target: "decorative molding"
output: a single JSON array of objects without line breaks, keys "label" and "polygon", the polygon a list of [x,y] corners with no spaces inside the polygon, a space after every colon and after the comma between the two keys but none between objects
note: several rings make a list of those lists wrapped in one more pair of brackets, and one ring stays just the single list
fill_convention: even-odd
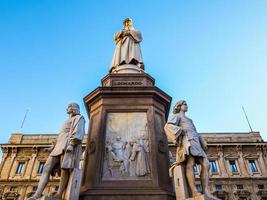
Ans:
[{"label": "decorative molding", "polygon": [[236,145],[236,150],[238,153],[242,153],[242,145]]},{"label": "decorative molding", "polygon": [[259,190],[256,194],[259,196],[263,197],[267,197],[267,190]]},{"label": "decorative molding", "polygon": [[17,154],[17,152],[18,148],[16,147],[11,147],[11,153],[13,154]]},{"label": "decorative molding", "polygon": [[217,145],[217,151],[219,152],[223,152],[223,145]]},{"label": "decorative molding", "polygon": [[227,160],[232,160],[230,159],[236,160],[240,157],[239,156],[235,154],[225,154],[224,158]]}]

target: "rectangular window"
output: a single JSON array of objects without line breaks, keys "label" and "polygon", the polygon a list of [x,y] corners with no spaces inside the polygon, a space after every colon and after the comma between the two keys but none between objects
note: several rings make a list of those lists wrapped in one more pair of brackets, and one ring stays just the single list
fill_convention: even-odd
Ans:
[{"label": "rectangular window", "polygon": [[216,191],[218,191],[222,190],[222,185],[218,184],[216,184],[215,187]]},{"label": "rectangular window", "polygon": [[37,186],[33,186],[32,190],[34,193],[37,189]]},{"label": "rectangular window", "polygon": [[15,191],[16,189],[16,187],[10,187],[10,191]]},{"label": "rectangular window", "polygon": [[238,170],[235,160],[229,160],[229,161],[231,172],[238,172]]},{"label": "rectangular window", "polygon": [[258,189],[264,189],[264,185],[263,184],[259,184],[261,185],[258,185]]},{"label": "rectangular window", "polygon": [[212,173],[218,173],[217,165],[215,160],[211,160],[210,163],[210,168]]},{"label": "rectangular window", "polygon": [[22,174],[25,164],[25,162],[19,162],[16,172],[16,174]]},{"label": "rectangular window", "polygon": [[239,200],[247,200],[247,198],[245,197],[239,197]]},{"label": "rectangular window", "polygon": [[243,185],[236,185],[237,189],[240,189],[238,190],[243,189]]},{"label": "rectangular window", "polygon": [[37,171],[38,174],[42,174],[45,162],[44,164],[44,162],[40,162],[38,168],[38,173]]},{"label": "rectangular window", "polygon": [[200,184],[196,184],[196,188],[198,192],[201,192],[202,190],[202,186]]},{"label": "rectangular window", "polygon": [[193,170],[194,174],[198,174],[198,169],[196,163],[193,167]]},{"label": "rectangular window", "polygon": [[252,173],[257,172],[258,172],[258,170],[256,165],[255,160],[249,160],[249,165],[251,172],[254,172]]}]

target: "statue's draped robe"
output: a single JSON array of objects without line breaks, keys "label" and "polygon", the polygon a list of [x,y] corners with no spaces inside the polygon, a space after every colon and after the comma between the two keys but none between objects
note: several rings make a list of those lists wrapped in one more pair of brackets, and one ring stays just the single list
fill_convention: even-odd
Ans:
[{"label": "statue's draped robe", "polygon": [[[194,125],[192,120],[189,118],[180,114],[174,114],[170,120],[169,120],[165,126],[165,131],[169,138],[171,138],[176,145],[180,148],[182,147],[184,151],[184,153],[188,155],[190,153],[192,156],[207,157],[205,153],[201,144],[200,137]],[[183,137],[182,132],[186,133]],[[176,161],[179,163],[179,160]]]},{"label": "statue's draped robe", "polygon": [[150,168],[149,164],[148,155],[147,154],[149,150],[148,149],[148,142],[140,141],[139,140],[139,144],[135,143],[133,147],[133,152],[131,156],[131,158],[136,160],[136,167],[135,172],[136,176],[144,176],[149,173],[150,173]]},{"label": "statue's draped robe", "polygon": [[[137,31],[138,30],[130,29],[132,30],[127,30],[129,31],[129,35],[124,36],[123,38],[119,40],[116,46],[110,69],[111,72],[114,68],[115,68],[120,65],[127,64],[132,64],[136,65],[142,69],[144,69],[144,66],[141,52],[140,43],[142,41],[142,37],[141,32]],[[118,35],[122,32],[119,32],[115,34],[115,38],[119,36]]]},{"label": "statue's draped robe", "polygon": [[[76,116],[70,118],[65,121],[57,138],[56,143],[52,151],[49,156],[60,156],[62,157],[61,162],[61,166],[55,166],[60,168],[69,169],[73,169],[74,167],[78,167],[80,159],[81,148],[82,142],[85,132],[84,127],[85,129],[85,122],[84,117],[80,115],[76,115]],[[72,152],[66,152],[67,146],[70,145],[70,144],[74,146],[74,151]]]}]

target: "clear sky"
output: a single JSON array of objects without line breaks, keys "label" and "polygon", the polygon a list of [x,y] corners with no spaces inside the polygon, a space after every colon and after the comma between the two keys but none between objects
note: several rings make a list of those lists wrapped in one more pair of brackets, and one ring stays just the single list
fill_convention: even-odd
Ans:
[{"label": "clear sky", "polygon": [[121,29],[123,19],[130,16],[133,20],[135,28],[141,31],[143,35],[143,41],[141,45],[146,72],[156,79],[156,85],[168,94],[173,97],[173,103],[181,99],[187,100],[189,107],[188,116],[193,119],[199,132],[248,132],[249,128],[242,110],[242,104],[247,111],[253,130],[260,131],[264,139],[267,141],[267,1],[252,0],[194,1],[122,1],[32,0],[0,0],[0,67],[1,71],[0,88],[0,103],[1,107],[0,126],[0,143],[6,143],[12,132],[20,132],[20,128],[26,109],[30,109],[24,125],[23,133],[57,133],[62,123],[66,118],[66,107],[69,102],[76,101],[81,105],[82,113],[88,120],[83,103],[83,97],[101,84],[101,79],[107,74],[114,50],[113,34]]}]

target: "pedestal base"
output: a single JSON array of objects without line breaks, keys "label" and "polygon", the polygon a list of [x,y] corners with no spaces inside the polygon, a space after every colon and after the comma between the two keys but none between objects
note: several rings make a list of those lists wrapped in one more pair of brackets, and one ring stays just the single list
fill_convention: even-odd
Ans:
[{"label": "pedestal base", "polygon": [[221,200],[219,199],[214,197],[210,197],[204,194],[204,195],[197,196],[197,197],[188,198],[185,200]]},{"label": "pedestal base", "polygon": [[173,182],[176,195],[177,199],[178,200],[183,200],[188,198],[189,196],[188,186],[185,174],[185,170],[184,166],[180,165],[174,167],[172,172],[170,172],[172,177],[173,177]]},{"label": "pedestal base", "polygon": [[42,197],[37,200],[60,200],[60,199],[52,197],[42,196]]},{"label": "pedestal base", "polygon": [[74,168],[74,169],[71,173],[69,182],[65,193],[63,199],[66,200],[77,200],[79,199],[79,195],[81,182],[81,175],[82,173],[80,169]]},{"label": "pedestal base", "polygon": [[132,64],[126,64],[118,66],[112,70],[112,73],[143,73],[144,71],[144,70],[137,66]]}]

